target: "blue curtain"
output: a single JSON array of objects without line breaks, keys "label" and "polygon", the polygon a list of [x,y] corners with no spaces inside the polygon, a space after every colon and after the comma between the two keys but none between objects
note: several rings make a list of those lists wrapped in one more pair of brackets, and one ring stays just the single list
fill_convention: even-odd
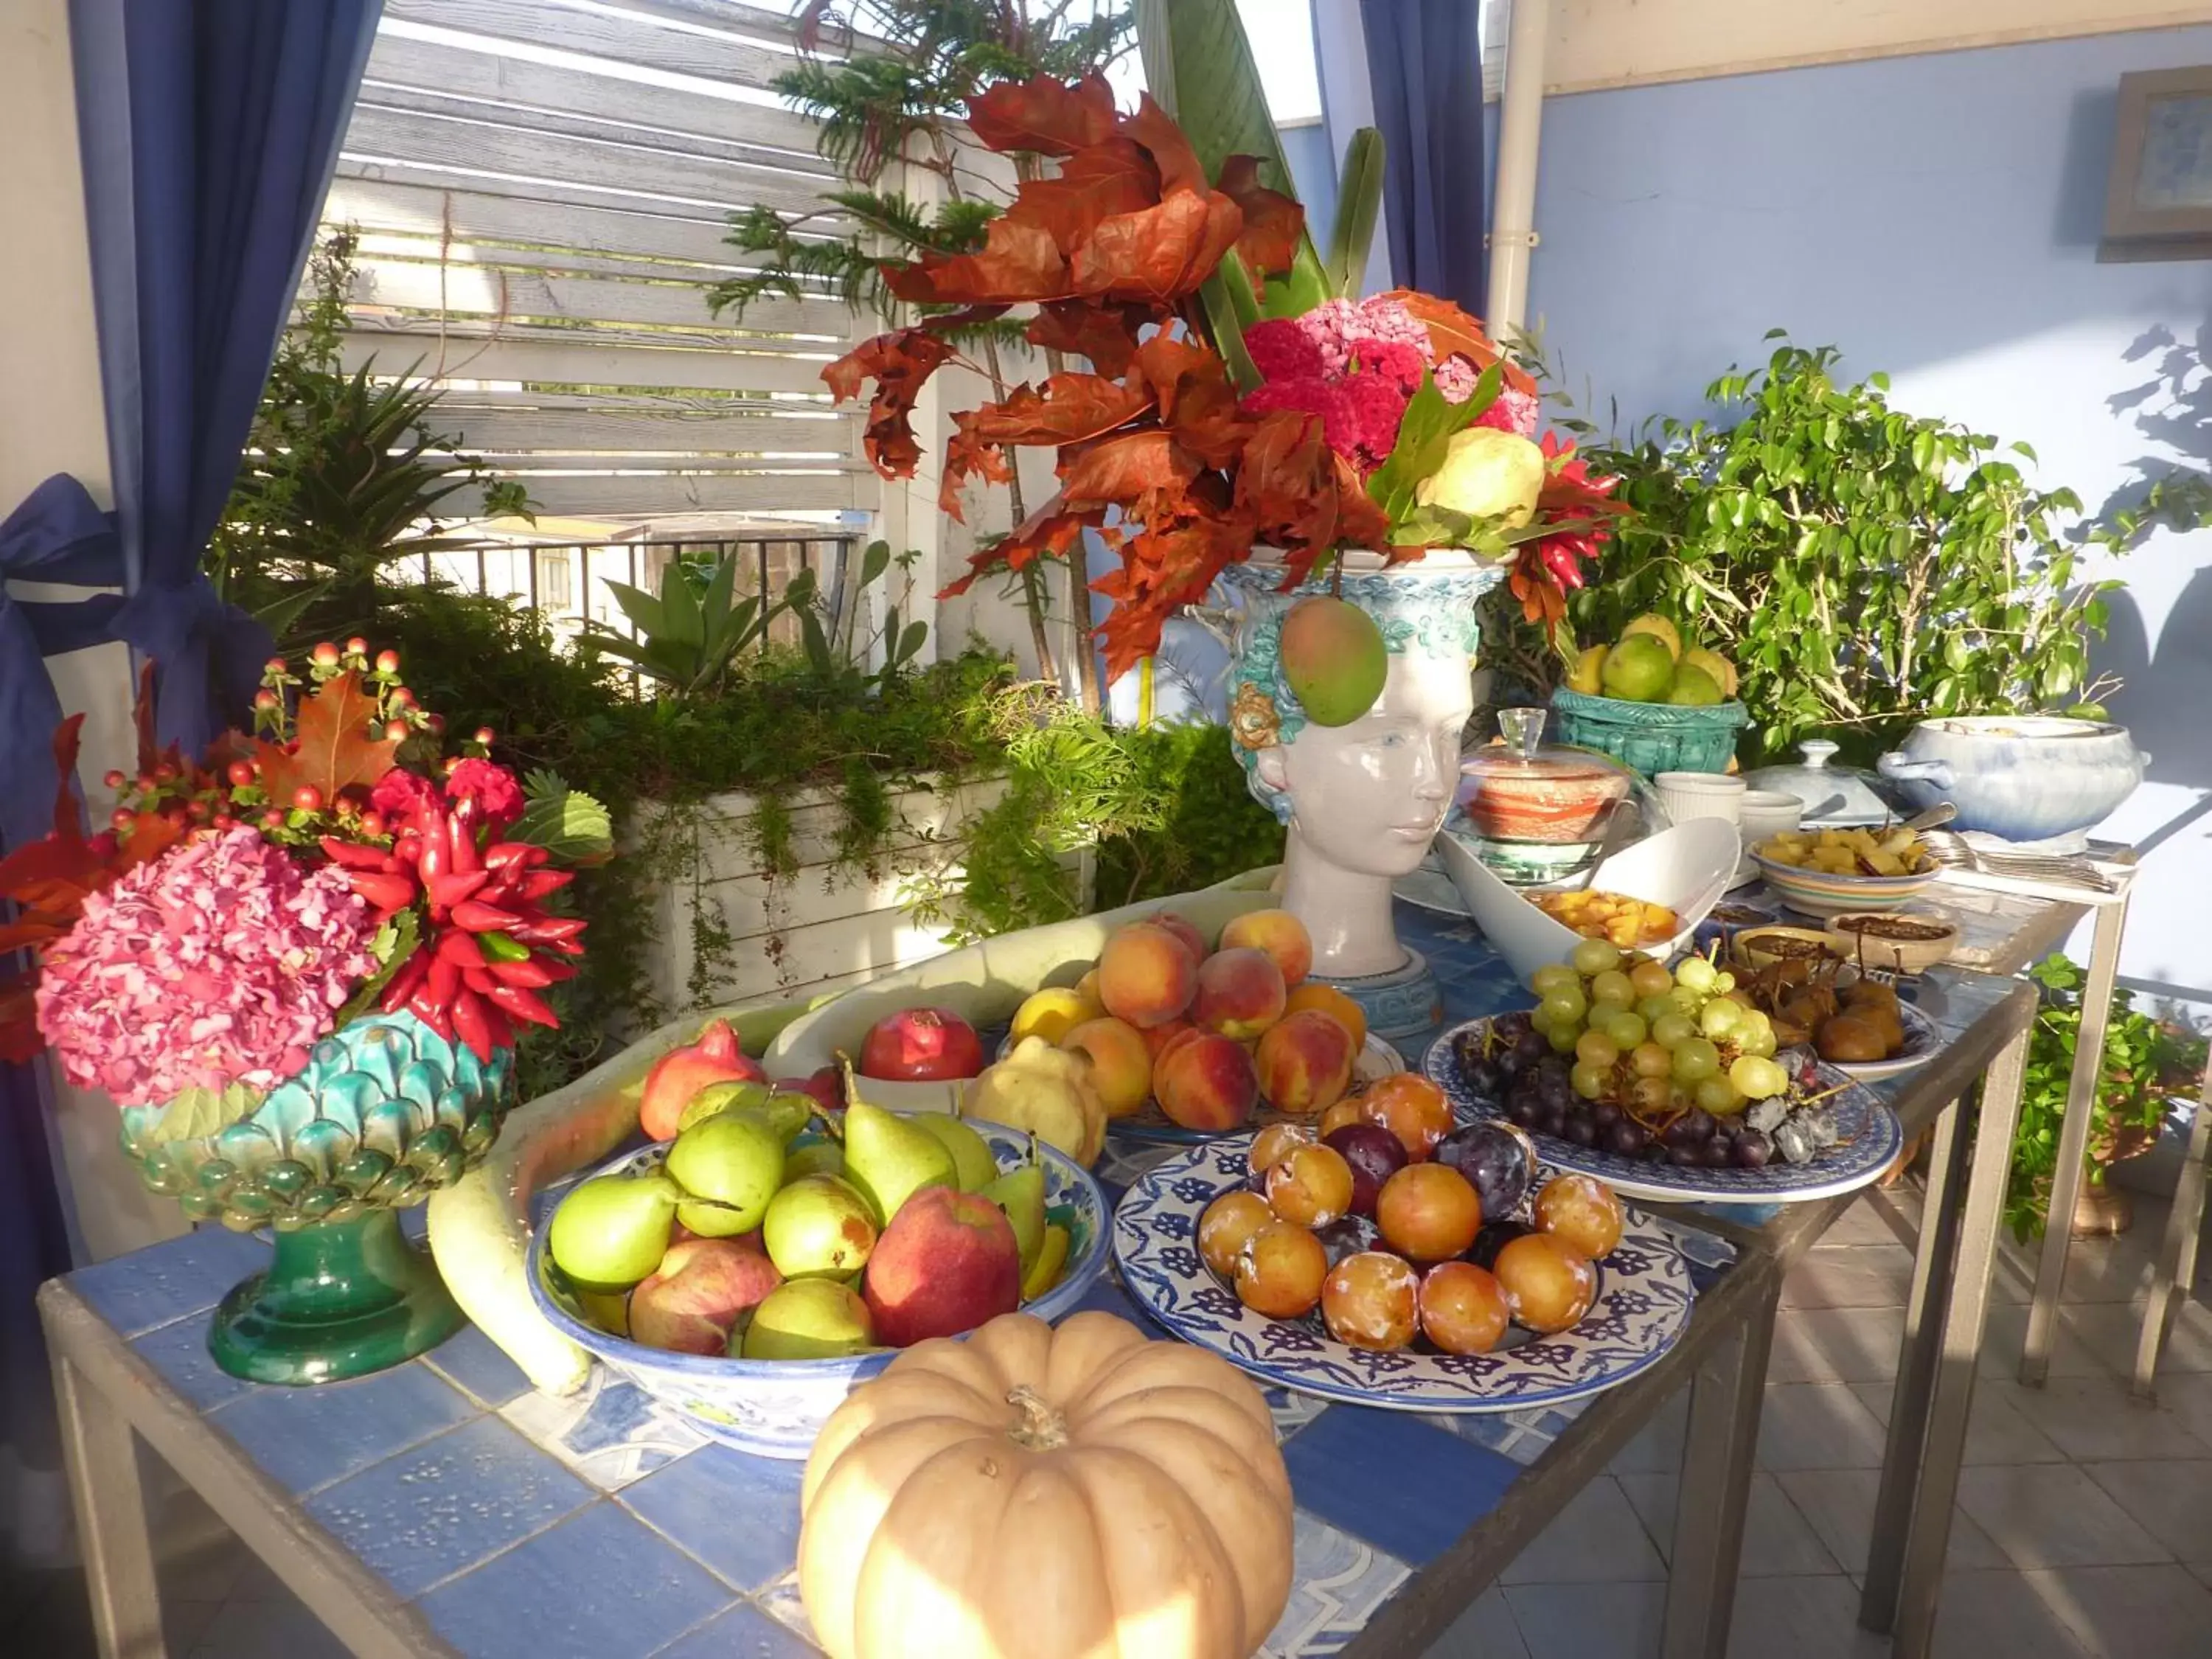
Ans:
[{"label": "blue curtain", "polygon": [[220,602],[201,570],[202,554],[224,505],[313,236],[382,3],[368,0],[70,0],[70,15],[93,273],[126,597],[113,631],[160,665],[155,722],[160,736],[194,753],[246,711],[272,641],[248,616]]},{"label": "blue curtain", "polygon": [[1376,125],[1387,146],[1383,205],[1395,283],[1454,301],[1478,316],[1483,314],[1487,265],[1480,6],[1475,0],[1361,0],[1361,15]]}]

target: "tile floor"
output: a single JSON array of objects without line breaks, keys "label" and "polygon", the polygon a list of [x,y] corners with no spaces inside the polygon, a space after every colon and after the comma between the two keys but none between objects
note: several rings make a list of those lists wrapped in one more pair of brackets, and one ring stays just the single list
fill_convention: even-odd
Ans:
[{"label": "tile floor", "polygon": [[[2183,1315],[2162,1367],[2158,1405],[2135,1403],[2125,1383],[2150,1254],[2163,1228],[2162,1207],[2146,1201],[2125,1238],[2075,1245],[2051,1382],[2032,1390],[2014,1380],[2033,1266],[2023,1252],[2002,1258],[1955,1517],[1937,1634],[1937,1655],[1969,1659],[2203,1659],[2212,1653],[2212,1313],[2205,1291]],[[1917,1205],[1910,1194],[1872,1194],[1850,1212],[1787,1281],[1769,1375],[1731,1648],[1742,1659],[1875,1659],[1887,1646],[1856,1627],[1857,1579],[1867,1550]],[[1427,1659],[1641,1659],[1656,1654],[1685,1408],[1678,1399],[1431,1649]],[[165,1618],[172,1659],[324,1659],[344,1650],[191,1495],[165,1481],[158,1527]],[[93,1652],[81,1573],[70,1571],[0,1585],[0,1653],[30,1659],[78,1659]]]}]

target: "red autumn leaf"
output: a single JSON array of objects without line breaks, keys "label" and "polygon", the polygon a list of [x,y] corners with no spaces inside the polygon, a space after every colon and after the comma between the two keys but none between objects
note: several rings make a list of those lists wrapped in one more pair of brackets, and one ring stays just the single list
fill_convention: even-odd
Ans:
[{"label": "red autumn leaf", "polygon": [[1155,498],[1181,499],[1200,471],[1197,459],[1179,447],[1167,429],[1152,428],[1110,436],[1082,449],[1066,462],[1061,471],[1062,493],[1071,506],[1079,507],[1118,504],[1140,520],[1149,520]]},{"label": "red autumn leaf", "polygon": [[1129,139],[1115,137],[1071,156],[1056,177],[1024,181],[1018,188],[1017,203],[1006,217],[1047,230],[1063,254],[1072,254],[1104,217],[1145,210],[1162,198],[1158,172],[1146,152]]},{"label": "red autumn leaf", "polygon": [[1068,300],[1045,303],[1026,329],[1026,337],[1033,345],[1085,357],[1100,375],[1120,376],[1127,372],[1137,349],[1139,329],[1152,319],[1150,308],[1132,304]]},{"label": "red autumn leaf", "polygon": [[1010,445],[1062,447],[1090,441],[1121,426],[1147,408],[1144,394],[1097,375],[1064,374],[1050,377],[1042,393],[1026,385],[1016,388],[1003,403],[985,405],[954,416],[955,435],[948,448],[939,502],[957,520],[964,521],[958,507],[959,493],[974,472],[1001,481],[1011,476],[1000,450]]},{"label": "red autumn leaf", "polygon": [[1528,395],[1536,395],[1535,382],[1524,370],[1504,357],[1500,348],[1487,334],[1480,321],[1451,301],[1413,290],[1398,289],[1381,296],[1399,302],[1428,329],[1434,350],[1438,358],[1455,354],[1466,356],[1479,370],[1504,361],[1503,380],[1508,387]]},{"label": "red autumn leaf", "polygon": [[885,284],[896,297],[918,304],[1011,303],[1062,297],[1071,290],[1069,264],[1049,228],[1011,210],[990,223],[983,248],[977,252],[883,267]]},{"label": "red autumn leaf", "polygon": [[1056,493],[1004,539],[970,556],[970,569],[938,594],[939,599],[964,594],[980,577],[1005,571],[1018,571],[1039,556],[1064,558],[1085,528],[1096,526],[1103,518],[1103,508],[1077,512],[1065,510],[1063,497]]},{"label": "red autumn leaf", "polygon": [[1134,362],[1137,374],[1152,390],[1161,422],[1174,430],[1178,441],[1211,466],[1226,469],[1234,466],[1252,429],[1252,421],[1239,411],[1236,390],[1220,358],[1210,350],[1161,332],[1140,345]]},{"label": "red autumn leaf", "polygon": [[864,450],[882,477],[896,478],[913,477],[921,452],[909,422],[914,405],[927,379],[952,354],[951,346],[924,329],[913,328],[874,337],[826,368],[822,377],[839,404],[858,394],[866,379],[878,381],[864,433]]},{"label": "red autumn leaf", "polygon": [[1102,76],[1092,74],[1073,86],[1045,76],[1024,82],[1002,82],[969,99],[969,125],[978,143],[996,152],[1024,151],[1060,157],[1103,141],[1114,134],[1115,115],[1111,90]]},{"label": "red autumn leaf", "polygon": [[0,1061],[15,1064],[27,1063],[44,1049],[44,1042],[36,1027],[34,994],[35,975],[26,974],[0,984]]},{"label": "red autumn leaf", "polygon": [[1205,194],[1209,185],[1200,161],[1181,128],[1148,94],[1141,94],[1138,111],[1120,121],[1121,132],[1148,150],[1158,167],[1162,193],[1182,189]]},{"label": "red autumn leaf", "polygon": [[1093,589],[1115,601],[1115,608],[1098,630],[1109,679],[1115,679],[1158,649],[1164,623],[1178,608],[1202,599],[1220,571],[1248,555],[1253,542],[1249,526],[1234,515],[1208,512],[1130,536],[1123,548],[1124,566],[1092,583]]},{"label": "red autumn leaf", "polygon": [[398,743],[384,737],[374,696],[362,690],[358,675],[349,670],[325,681],[299,702],[293,744],[284,744],[262,739],[256,747],[263,782],[272,800],[287,801],[301,787],[313,787],[325,803],[333,803],[346,788],[369,788],[392,768]]},{"label": "red autumn leaf", "polygon": [[970,476],[980,475],[988,483],[1008,483],[1013,472],[1001,447],[981,440],[974,430],[976,411],[963,411],[952,416],[954,432],[948,441],[941,477],[939,503],[941,511],[956,522],[965,523],[963,494]]},{"label": "red autumn leaf", "polygon": [[1224,161],[1217,188],[1236,202],[1243,216],[1243,229],[1235,246],[1237,253],[1255,276],[1287,270],[1292,264],[1304,226],[1303,209],[1294,199],[1260,184],[1255,157],[1235,154]]},{"label": "red autumn leaf", "polygon": [[1234,202],[1215,192],[1175,190],[1158,205],[1136,213],[1114,216],[1101,221],[1070,261],[1074,293],[1146,303],[1168,309],[1197,289],[1218,264],[1242,230],[1242,216]]}]

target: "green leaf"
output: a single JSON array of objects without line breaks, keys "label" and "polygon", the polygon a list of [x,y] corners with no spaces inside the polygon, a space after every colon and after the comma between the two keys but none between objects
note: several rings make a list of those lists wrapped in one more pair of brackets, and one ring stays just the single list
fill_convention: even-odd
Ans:
[{"label": "green leaf", "polygon": [[362,982],[334,1018],[333,1029],[340,1029],[372,1011],[388,982],[418,946],[418,919],[416,911],[411,908],[398,912],[384,924],[372,940],[370,949],[381,965],[369,978]]},{"label": "green leaf", "polygon": [[912,660],[922,647],[927,637],[928,627],[925,622],[917,620],[908,623],[899,637],[894,666]]},{"label": "green leaf", "polygon": [[1453,436],[1466,428],[1494,401],[1502,385],[1502,365],[1493,364],[1482,374],[1472,395],[1462,404],[1449,404],[1437,388],[1432,375],[1424,374],[1422,384],[1407,403],[1393,453],[1368,480],[1368,493],[1395,526],[1407,520],[1414,509],[1417,489],[1443,465]]},{"label": "green leaf", "polygon": [[705,622],[698,599],[679,567],[672,564],[663,574],[660,592],[663,626],[655,631],[680,644],[697,647],[705,642]]},{"label": "green leaf", "polygon": [[507,839],[544,847],[556,863],[581,864],[600,861],[611,854],[614,843],[611,817],[605,806],[591,796],[571,789],[561,777],[549,771],[531,772],[525,779],[526,806],[522,816],[505,832]]},{"label": "green leaf", "polygon": [[660,599],[629,584],[610,580],[605,585],[628,618],[644,635],[651,636],[666,632],[665,618]]},{"label": "green leaf", "polygon": [[1356,131],[1347,147],[1340,178],[1336,210],[1324,267],[1335,295],[1357,300],[1363,291],[1379,212],[1385,167],[1385,143],[1378,130],[1368,126]]},{"label": "green leaf", "polygon": [[202,1087],[187,1088],[172,1100],[139,1144],[139,1152],[176,1142],[204,1139],[252,1115],[265,1097],[263,1093],[243,1083],[233,1082],[219,1091]]},{"label": "green leaf", "polygon": [[1200,287],[1199,298],[1218,350],[1239,392],[1249,393],[1262,384],[1261,375],[1243,340],[1243,325],[1223,271],[1218,268]]},{"label": "green leaf", "polygon": [[890,563],[891,551],[888,543],[879,539],[869,544],[864,551],[858,585],[861,589],[869,586],[883,576]]},{"label": "green leaf", "polygon": [[729,614],[733,592],[738,560],[735,551],[731,551],[719,562],[708,581],[702,607],[703,640],[712,641],[719,635]]}]

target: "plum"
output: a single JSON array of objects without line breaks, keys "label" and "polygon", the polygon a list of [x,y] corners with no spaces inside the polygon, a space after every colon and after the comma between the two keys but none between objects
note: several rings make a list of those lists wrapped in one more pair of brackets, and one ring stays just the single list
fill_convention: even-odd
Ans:
[{"label": "plum", "polygon": [[1389,1129],[1379,1124],[1362,1121],[1339,1127],[1324,1137],[1323,1144],[1337,1152],[1351,1167],[1353,1185],[1350,1207],[1352,1214],[1372,1217],[1382,1186],[1409,1161],[1403,1143]]},{"label": "plum", "polygon": [[1446,1136],[1438,1146],[1434,1159],[1456,1170],[1475,1187],[1486,1217],[1503,1218],[1518,1211],[1534,1181],[1537,1160],[1535,1148],[1526,1134],[1510,1123],[1487,1120],[1460,1127]]}]

